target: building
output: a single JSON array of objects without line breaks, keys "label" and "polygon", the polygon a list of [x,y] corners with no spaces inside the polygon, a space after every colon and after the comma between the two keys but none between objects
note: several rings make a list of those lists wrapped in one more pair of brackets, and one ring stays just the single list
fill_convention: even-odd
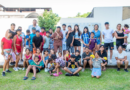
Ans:
[{"label": "building", "polygon": [[51,7],[6,7],[0,4],[0,18],[36,18],[41,15],[42,15],[45,10],[49,11],[52,10]]}]

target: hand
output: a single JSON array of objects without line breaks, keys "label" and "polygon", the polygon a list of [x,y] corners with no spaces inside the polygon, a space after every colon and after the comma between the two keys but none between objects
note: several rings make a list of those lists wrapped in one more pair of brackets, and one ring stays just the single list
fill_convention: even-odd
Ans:
[{"label": "hand", "polygon": [[70,66],[71,64],[69,61],[68,65]]},{"label": "hand", "polygon": [[4,55],[4,52],[2,50],[1,55]]},{"label": "hand", "polygon": [[71,43],[70,45],[72,48],[73,44],[73,43]]},{"label": "hand", "polygon": [[34,50],[36,50],[36,47],[34,47]]},{"label": "hand", "polygon": [[29,46],[30,48],[30,45]]}]

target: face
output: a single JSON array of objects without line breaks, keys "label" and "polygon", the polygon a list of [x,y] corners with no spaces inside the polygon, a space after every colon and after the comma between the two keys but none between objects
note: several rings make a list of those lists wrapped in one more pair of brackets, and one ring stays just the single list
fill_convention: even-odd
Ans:
[{"label": "face", "polygon": [[22,28],[19,28],[17,29],[21,29],[22,32]]},{"label": "face", "polygon": [[71,61],[74,62],[75,60],[75,58],[71,58]]},{"label": "face", "polygon": [[21,35],[21,31],[17,31],[17,34],[20,35]]},{"label": "face", "polygon": [[36,36],[39,36],[41,34],[38,32],[36,32]]},{"label": "face", "polygon": [[36,25],[37,23],[37,21],[35,19],[33,22],[33,25]]},{"label": "face", "polygon": [[48,33],[46,33],[47,38],[50,34]]},{"label": "face", "polygon": [[105,27],[108,28],[109,28],[109,24],[106,24]]},{"label": "face", "polygon": [[50,61],[50,63],[53,63],[53,61]]},{"label": "face", "polygon": [[32,33],[35,33],[36,31],[37,30],[32,30]]},{"label": "face", "polygon": [[41,32],[45,32],[45,30],[43,29],[41,29]]},{"label": "face", "polygon": [[87,52],[89,52],[89,49],[87,48],[84,50]]},{"label": "face", "polygon": [[118,51],[122,51],[123,50],[121,46],[119,46],[118,49]]},{"label": "face", "polygon": [[46,56],[48,53],[48,51],[45,51]]},{"label": "face", "polygon": [[66,51],[66,54],[70,54],[69,51]]},{"label": "face", "polygon": [[96,52],[95,54],[95,58],[98,58],[99,56]]},{"label": "face", "polygon": [[91,33],[91,37],[94,37],[94,35],[95,34]]},{"label": "face", "polygon": [[123,28],[127,29],[129,28],[125,27]]},{"label": "face", "polygon": [[34,60],[37,62],[39,61],[39,58],[37,57],[36,56]]},{"label": "face", "polygon": [[50,50],[50,53],[53,54],[54,54],[54,50]]},{"label": "face", "polygon": [[98,25],[95,25],[94,28],[96,30],[98,30]]},{"label": "face", "polygon": [[75,55],[78,56],[79,54],[79,52],[76,52]]},{"label": "face", "polygon": [[63,25],[62,27],[65,31],[66,28],[67,27]]},{"label": "face", "polygon": [[61,29],[59,28],[57,28],[57,32],[60,32]]},{"label": "face", "polygon": [[51,28],[49,31],[51,34],[53,32]]},{"label": "face", "polygon": [[121,25],[117,25],[117,29],[120,30],[121,29]]},{"label": "face", "polygon": [[58,54],[60,58],[62,55],[61,53]]},{"label": "face", "polygon": [[71,30],[71,27],[68,27],[68,30]]},{"label": "face", "polygon": [[12,33],[8,33],[8,34],[9,39],[12,35]]},{"label": "face", "polygon": [[40,49],[37,49],[37,53],[40,53]]},{"label": "face", "polygon": [[88,31],[85,27],[84,31],[87,32]]},{"label": "face", "polygon": [[11,25],[11,29],[15,29],[15,25]]},{"label": "face", "polygon": [[30,32],[25,33],[28,35],[30,35]]},{"label": "face", "polygon": [[77,30],[78,28],[78,26],[73,27]]},{"label": "face", "polygon": [[104,49],[103,45],[102,47],[101,45],[100,50],[103,51]]},{"label": "face", "polygon": [[31,52],[27,49],[26,52],[27,53]]}]

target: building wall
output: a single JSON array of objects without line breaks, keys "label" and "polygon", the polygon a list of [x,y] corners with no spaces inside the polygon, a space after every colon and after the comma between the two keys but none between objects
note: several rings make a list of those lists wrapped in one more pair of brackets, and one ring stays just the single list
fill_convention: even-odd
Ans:
[{"label": "building wall", "polygon": [[130,7],[123,7],[123,14],[122,19],[124,20],[130,18]]}]

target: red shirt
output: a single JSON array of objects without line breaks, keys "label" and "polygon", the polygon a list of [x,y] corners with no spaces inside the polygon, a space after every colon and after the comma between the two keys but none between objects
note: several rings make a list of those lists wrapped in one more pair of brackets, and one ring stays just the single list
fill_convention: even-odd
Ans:
[{"label": "red shirt", "polygon": [[67,62],[70,58],[70,55],[69,54],[67,58],[66,56],[66,60]]},{"label": "red shirt", "polygon": [[1,41],[3,42],[3,49],[12,49],[12,43],[13,43],[12,39],[9,40],[4,37],[3,37]]},{"label": "red shirt", "polygon": [[42,36],[46,36],[46,32],[42,33],[41,31],[40,34]]}]

